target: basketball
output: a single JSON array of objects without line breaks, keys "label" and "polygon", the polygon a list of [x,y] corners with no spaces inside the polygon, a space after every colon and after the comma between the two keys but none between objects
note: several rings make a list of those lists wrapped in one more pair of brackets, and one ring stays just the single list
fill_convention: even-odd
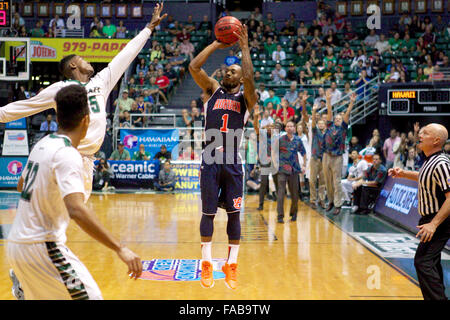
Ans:
[{"label": "basketball", "polygon": [[230,16],[225,16],[218,20],[215,26],[214,32],[216,37],[218,41],[228,44],[234,43],[238,40],[237,36],[232,33],[235,32],[239,32],[241,26],[242,26],[241,22],[237,18]]}]

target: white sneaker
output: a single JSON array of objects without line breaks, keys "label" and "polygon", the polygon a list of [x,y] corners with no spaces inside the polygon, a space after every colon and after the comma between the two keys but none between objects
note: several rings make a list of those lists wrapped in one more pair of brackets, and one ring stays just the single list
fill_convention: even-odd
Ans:
[{"label": "white sneaker", "polygon": [[13,282],[12,291],[13,296],[18,300],[24,300],[24,294],[19,282],[16,276],[13,271],[13,269],[10,269],[9,272],[9,276],[12,282]]},{"label": "white sneaker", "polygon": [[352,207],[352,212],[355,213],[359,208],[359,207],[355,205],[355,206]]}]

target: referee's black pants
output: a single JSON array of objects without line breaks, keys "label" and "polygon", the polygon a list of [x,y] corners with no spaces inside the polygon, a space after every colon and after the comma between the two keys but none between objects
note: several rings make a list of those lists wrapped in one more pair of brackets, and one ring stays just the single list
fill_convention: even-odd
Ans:
[{"label": "referee's black pants", "polygon": [[[448,240],[450,239],[450,217],[447,218],[436,230],[430,241],[426,242],[420,242],[415,255],[414,262],[420,286],[424,300],[447,300],[445,292],[443,272],[441,262],[441,253]],[[419,225],[428,223],[432,220],[433,216],[424,216],[419,221]]]},{"label": "referee's black pants", "polygon": [[291,197],[290,217],[296,219],[297,217],[298,206],[299,194],[299,184],[298,173],[287,174],[278,172],[277,177],[277,181],[278,185],[277,194],[277,218],[281,221],[284,217],[284,200],[286,193],[286,182],[288,185]]}]

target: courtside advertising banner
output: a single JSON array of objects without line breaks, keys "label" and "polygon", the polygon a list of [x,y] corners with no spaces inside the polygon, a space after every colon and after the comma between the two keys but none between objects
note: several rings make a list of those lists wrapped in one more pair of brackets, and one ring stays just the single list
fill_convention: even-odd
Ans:
[{"label": "courtside advertising banner", "polygon": [[175,188],[176,190],[187,191],[200,191],[199,173],[200,167],[200,162],[172,162],[172,169],[174,172],[176,177]]},{"label": "courtside advertising banner", "polygon": [[27,134],[27,130],[5,130],[4,136],[2,156],[27,156],[29,153]]},{"label": "courtside advertising banner", "polygon": [[139,146],[144,143],[145,151],[150,153],[152,159],[160,150],[162,145],[166,146],[168,151],[170,151],[172,156],[172,160],[176,160],[178,157],[178,153],[179,133],[178,129],[120,129],[120,141],[124,143],[125,148],[129,151],[131,159],[133,156],[134,152],[139,151]]},{"label": "courtside advertising banner", "polygon": [[6,123],[5,125],[5,129],[26,129],[26,118],[21,118],[23,119],[20,119]]},{"label": "courtside advertising banner", "polygon": [[[160,166],[159,161],[155,160],[145,161],[117,161],[109,160],[108,163],[113,173],[110,182],[111,185],[117,188],[132,188],[136,189],[153,187],[153,180],[158,178]],[[95,161],[96,168],[99,161]]]},{"label": "courtside advertising banner", "polygon": [[27,157],[0,157],[0,188],[16,188],[21,175],[24,169],[27,162]]},{"label": "courtside advertising banner", "polygon": [[[414,233],[417,233],[419,230],[417,226],[421,216],[418,212],[418,183],[412,180],[399,178],[393,178],[388,176],[378,198],[375,208],[375,212],[392,220]],[[450,248],[450,239],[446,246]]]}]

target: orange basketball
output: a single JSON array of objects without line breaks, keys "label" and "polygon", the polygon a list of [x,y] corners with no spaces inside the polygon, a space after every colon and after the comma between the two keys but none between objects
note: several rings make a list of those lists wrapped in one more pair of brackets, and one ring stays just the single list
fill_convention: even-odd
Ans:
[{"label": "orange basketball", "polygon": [[229,44],[236,42],[238,39],[238,37],[232,33],[235,32],[239,33],[242,25],[240,21],[236,18],[231,16],[225,16],[218,20],[215,26],[214,32],[217,40],[224,43]]}]

